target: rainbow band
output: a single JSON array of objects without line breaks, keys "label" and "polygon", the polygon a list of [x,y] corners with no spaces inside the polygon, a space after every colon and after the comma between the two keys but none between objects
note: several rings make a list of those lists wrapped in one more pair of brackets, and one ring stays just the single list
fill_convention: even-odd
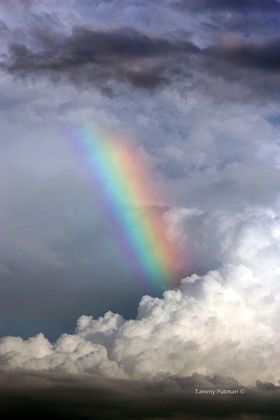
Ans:
[{"label": "rainbow band", "polygon": [[98,194],[103,210],[113,226],[116,237],[121,246],[132,269],[140,282],[147,282],[157,289],[174,282],[174,266],[177,256],[173,246],[166,238],[162,220],[155,207],[149,206],[145,212],[140,211],[137,218],[134,210],[141,203],[151,203],[154,199],[154,194],[145,182],[147,169],[134,158],[135,153],[128,145],[120,141],[110,142],[104,139],[100,140],[87,129],[82,129],[78,136],[79,150],[83,161],[87,163],[87,170]]}]

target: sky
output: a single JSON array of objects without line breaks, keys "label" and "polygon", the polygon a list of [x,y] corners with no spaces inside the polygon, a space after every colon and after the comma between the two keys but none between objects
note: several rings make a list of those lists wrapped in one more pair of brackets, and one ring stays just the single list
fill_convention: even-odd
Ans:
[{"label": "sky", "polygon": [[[277,418],[276,408],[279,401],[279,299],[280,201],[279,24],[280,2],[276,0],[106,0],[1,0],[0,86],[1,90],[0,274],[1,282],[0,349],[1,390],[6,396],[6,406],[11,411],[15,388],[21,397],[23,412],[30,395],[40,401],[34,413],[43,413],[56,393],[65,417],[70,418],[65,396],[77,391],[74,407],[79,407],[79,395],[85,388],[88,412],[79,412],[82,419],[89,413],[97,418],[134,418],[137,412],[140,418],[183,418],[191,410],[193,418]],[[159,250],[161,264],[174,274],[166,280],[161,273],[154,282],[150,271],[139,280],[131,260],[136,239],[124,237],[133,225],[140,238],[145,222],[153,245],[146,241],[136,256],[146,261]],[[215,388],[246,389],[246,399],[235,403],[234,396],[201,396],[203,410],[195,398],[194,387]],[[135,194],[124,202],[120,179]],[[98,408],[90,398],[93,390],[98,396]],[[219,409],[221,399],[227,403],[227,412]],[[23,377],[30,391],[19,387]],[[107,396],[114,408],[107,413]],[[152,269],[161,270],[153,259]],[[254,412],[251,401],[259,404]]]}]

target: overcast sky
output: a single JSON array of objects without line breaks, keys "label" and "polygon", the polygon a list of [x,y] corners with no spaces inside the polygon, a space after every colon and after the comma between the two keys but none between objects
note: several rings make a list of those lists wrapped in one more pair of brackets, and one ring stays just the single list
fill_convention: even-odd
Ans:
[{"label": "overcast sky", "polygon": [[[229,375],[246,384],[252,384],[258,379],[276,383],[280,376],[275,360],[280,353],[276,335],[279,316],[280,185],[279,40],[279,20],[280,4],[278,0],[167,0],[157,1],[91,0],[1,0],[1,54],[0,58],[1,114],[1,184],[0,188],[1,240],[0,264],[1,286],[1,336],[22,337],[4,339],[1,350],[13,369],[26,366],[30,369],[76,372],[91,372],[120,379],[129,378],[145,380],[162,372],[189,377],[195,372]],[[138,156],[147,163],[152,173],[155,191],[164,191],[161,198],[146,202],[144,207],[157,206],[165,227],[166,237],[183,251],[184,259],[179,278],[174,289],[163,294],[164,288],[156,290],[136,282],[86,176],[83,161],[79,159],[71,141],[73,130],[90,125],[97,132],[107,133],[114,139],[127,138]],[[89,353],[91,358],[76,362],[76,356],[68,356],[67,348],[83,357]],[[63,333],[72,334],[60,337],[54,348],[52,344]],[[135,208],[135,216],[146,209]],[[31,341],[22,341],[41,333]]]}]

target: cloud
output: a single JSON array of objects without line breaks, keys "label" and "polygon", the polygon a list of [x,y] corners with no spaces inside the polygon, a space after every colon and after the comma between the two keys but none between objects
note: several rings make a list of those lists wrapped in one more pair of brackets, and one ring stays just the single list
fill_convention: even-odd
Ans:
[{"label": "cloud", "polygon": [[280,6],[278,0],[236,0],[234,1],[228,0],[180,0],[174,2],[175,6],[180,8],[198,12],[213,11],[222,10],[238,11],[242,10],[247,11],[280,11]]},{"label": "cloud", "polygon": [[187,227],[198,217],[198,225],[193,224],[197,242],[193,247],[196,252],[212,253],[211,261],[222,257],[224,263],[203,276],[193,275],[183,280],[180,289],[165,291],[162,299],[144,296],[139,305],[137,319],[127,321],[120,315],[109,312],[95,320],[90,316],[83,316],[78,319],[75,335],[63,334],[53,345],[41,334],[27,340],[16,337],[5,337],[1,339],[0,349],[2,370],[7,371],[27,370],[68,374],[92,373],[107,377],[143,380],[153,380],[157,377],[188,376],[195,372],[232,376],[243,383],[250,385],[258,379],[275,383],[280,377],[278,362],[280,351],[277,342],[278,338],[279,296],[277,290],[279,243],[279,219],[271,214],[255,214],[233,220],[225,213],[206,223],[212,226],[212,239],[203,237],[204,226],[207,216],[193,211],[180,211],[175,218],[174,209],[170,222],[176,231],[182,232],[182,223]]},{"label": "cloud", "polygon": [[[18,337],[3,337],[0,346],[1,378],[17,389],[20,383],[39,386],[40,390],[21,391],[17,394],[3,386],[7,410],[16,410],[13,398],[17,398],[19,410],[28,410],[30,400],[40,399],[37,418],[51,406],[56,392],[59,415],[88,416],[106,418],[158,418],[199,417],[244,418],[277,416],[279,366],[278,323],[279,317],[279,171],[275,165],[279,150],[277,129],[267,120],[278,108],[272,103],[279,95],[277,70],[279,62],[275,47],[278,41],[268,23],[261,28],[250,19],[248,24],[258,28],[248,36],[241,32],[249,21],[237,28],[237,2],[226,3],[207,2],[202,17],[158,7],[159,13],[145,26],[138,16],[151,14],[148,5],[132,19],[123,18],[121,6],[115,25],[85,25],[88,17],[70,20],[50,11],[32,9],[33,5],[44,8],[43,2],[31,2],[25,23],[7,19],[1,27],[7,41],[7,54],[2,56],[2,77],[11,81],[8,89],[5,83],[4,111],[6,122],[3,149],[8,168],[4,178],[3,223],[7,231],[3,262],[0,269],[4,278],[2,295],[9,319],[14,318],[14,323],[6,327],[5,334],[36,335],[28,340]],[[120,267],[107,231],[107,225],[94,215],[94,204],[56,130],[48,128],[57,123],[86,124],[89,120],[116,133],[136,138],[166,187],[169,201],[163,211],[168,235],[180,243],[186,254],[189,273],[196,273],[183,281],[180,289],[166,291],[163,298],[146,296],[141,300],[136,320],[134,313],[140,294],[125,267]],[[247,400],[221,396],[194,398],[195,386],[216,387],[245,386]],[[107,97],[88,89],[74,89],[65,82],[78,87],[98,87]],[[102,2],[107,5],[101,22],[109,22],[110,2]],[[51,342],[38,330],[56,337],[64,331],[57,341]],[[75,334],[70,334],[72,323],[81,313]],[[238,33],[220,35],[229,26]],[[176,22],[177,27],[165,27],[164,21]],[[143,88],[154,91],[153,100]],[[52,324],[46,333],[44,322]],[[41,79],[35,86],[28,81]],[[80,405],[83,392],[87,401]]]},{"label": "cloud", "polygon": [[[116,133],[136,140],[146,153],[157,177],[165,188],[169,206],[196,207],[202,214],[181,220],[177,227],[189,245],[187,249],[188,273],[204,274],[217,268],[223,262],[235,265],[237,261],[229,260],[220,245],[227,239],[230,248],[234,246],[235,237],[228,227],[219,234],[224,216],[218,211],[225,210],[229,213],[224,226],[235,226],[238,232],[248,217],[238,214],[250,208],[272,208],[277,215],[279,196],[279,170],[274,166],[279,152],[277,128],[268,122],[266,117],[276,109],[272,105],[263,107],[225,103],[221,106],[198,92],[186,94],[170,87],[151,96],[139,90],[110,100],[91,90],[81,91],[60,85],[55,87],[45,81],[36,85],[12,81],[5,87],[7,108],[4,117],[7,123],[2,125],[4,158],[2,169],[6,171],[3,176],[1,211],[5,246],[2,253],[2,262],[12,274],[3,276],[2,308],[9,314],[1,335],[18,334],[26,338],[41,331],[53,341],[63,332],[72,332],[77,318],[83,313],[97,317],[109,310],[119,313],[127,318],[134,318],[138,304],[143,294],[150,294],[150,290],[138,288],[117,252],[106,223],[97,213],[94,199],[82,177],[82,166],[75,161],[66,138],[53,126],[72,123],[82,125],[91,121]],[[254,248],[254,229],[260,229],[252,217],[251,239],[246,250]],[[213,90],[217,94],[218,87],[214,83]],[[67,300],[73,301],[71,308]],[[240,258],[237,264],[244,264]]]},{"label": "cloud", "polygon": [[37,53],[30,49],[26,44],[12,43],[10,47],[10,62],[6,64],[2,63],[2,68],[13,74],[22,76],[33,75],[47,75],[55,79],[64,74],[68,75],[72,82],[81,84],[85,80],[95,84],[104,83],[112,79],[119,81],[128,81],[135,87],[152,88],[168,80],[167,70],[173,67],[172,60],[180,54],[187,56],[198,52],[200,49],[187,40],[174,40],[151,36],[142,33],[133,28],[125,27],[109,30],[95,30],[87,27],[75,26],[70,36],[36,29],[34,41],[39,45]]},{"label": "cloud", "polygon": [[[279,251],[279,239],[277,235],[279,228],[279,216],[273,215],[272,210],[262,211],[264,210],[249,209],[245,212],[233,214],[223,211],[210,212],[198,210],[181,208],[173,208],[165,213],[164,217],[169,227],[168,233],[172,239],[180,242],[184,247],[188,247],[189,264],[196,264],[192,271],[196,272],[197,270],[205,272],[218,267],[223,261],[234,266],[243,265],[250,267],[257,276],[265,276],[269,270],[277,270],[278,264],[277,259],[277,255]],[[271,232],[268,236],[267,232]]]},{"label": "cloud", "polygon": [[[0,64],[2,71],[14,76],[32,79],[47,78],[56,83],[67,82],[79,87],[95,86],[111,98],[118,89],[117,85],[129,84],[135,88],[152,90],[173,84],[180,89],[185,88],[189,91],[202,89],[204,93],[210,94],[213,81],[224,91],[225,98],[229,96],[223,84],[228,81],[232,92],[232,84],[236,83],[252,99],[275,100],[278,96],[278,78],[276,72],[280,67],[278,51],[279,38],[269,33],[261,38],[252,37],[248,40],[238,33],[219,37],[202,48],[197,45],[185,31],[174,31],[166,34],[162,32],[148,32],[132,26],[102,26],[74,24],[63,26],[58,16],[46,13],[41,16],[30,18],[30,28],[9,30],[5,27],[7,54]],[[244,93],[239,92],[240,101]]]},{"label": "cloud", "polygon": [[[25,374],[2,374],[0,386],[1,401],[1,413],[4,418],[13,418],[27,414],[29,418],[79,419],[92,418],[99,420],[106,418],[123,419],[183,419],[190,416],[194,419],[244,419],[276,419],[279,412],[279,404],[280,394],[279,387],[272,384],[259,382],[250,388],[238,383],[235,379],[218,376],[206,376],[195,374],[185,378],[179,377],[159,378],[153,382],[101,378],[93,375],[89,377],[85,375],[73,376],[61,376],[53,374],[38,374],[29,372]],[[195,390],[210,390],[211,395],[197,394]],[[233,390],[239,394],[224,394],[228,390]]]},{"label": "cloud", "polygon": [[221,60],[227,61],[245,68],[253,68],[261,70],[276,71],[280,69],[280,62],[278,50],[280,40],[278,37],[260,42],[261,41],[247,41],[243,42],[236,39],[236,42],[229,42],[226,44],[219,46],[209,47],[206,53],[213,57],[219,58]]}]

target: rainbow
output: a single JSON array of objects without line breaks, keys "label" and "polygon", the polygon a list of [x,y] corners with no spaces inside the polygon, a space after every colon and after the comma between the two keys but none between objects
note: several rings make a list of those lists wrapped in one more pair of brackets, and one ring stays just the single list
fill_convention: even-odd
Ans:
[{"label": "rainbow", "polygon": [[174,285],[176,274],[176,266],[180,257],[178,249],[167,239],[159,207],[151,204],[155,202],[157,191],[151,187],[152,181],[151,173],[139,158],[129,143],[119,139],[110,140],[102,136],[94,135],[91,129],[86,128],[79,131],[73,140],[83,165],[86,165],[86,171],[92,183],[103,213],[110,222],[118,242],[127,260],[137,279],[141,283],[148,284],[157,290]]}]

